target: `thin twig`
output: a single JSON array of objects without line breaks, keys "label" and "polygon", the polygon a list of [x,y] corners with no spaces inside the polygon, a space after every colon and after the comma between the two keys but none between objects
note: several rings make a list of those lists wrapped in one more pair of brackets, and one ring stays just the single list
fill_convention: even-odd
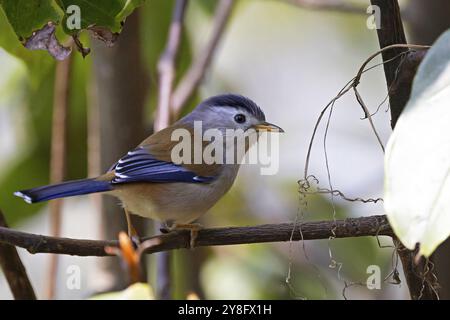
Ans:
[{"label": "thin twig", "polygon": [[357,101],[363,109],[367,119],[368,119],[372,130],[374,133],[381,148],[384,154],[385,148],[378,132],[376,128],[372,119],[372,116],[364,101],[359,93],[359,92],[356,87],[353,87],[354,91]]},{"label": "thin twig", "polygon": [[[366,59],[359,69],[356,76],[353,80],[353,84],[352,85],[353,87],[358,85],[360,81],[361,77],[364,72],[367,65],[371,61],[376,57],[379,55],[391,50],[400,48],[407,49],[427,50],[431,47],[427,45],[405,44],[393,44],[385,47],[384,47],[371,55]],[[383,65],[387,65],[387,61],[383,61]],[[399,54],[398,54],[392,58],[396,58],[400,55]],[[389,62],[392,61],[391,58]]]},{"label": "thin twig", "polygon": [[[69,101],[71,68],[72,54],[66,59],[56,64],[55,77],[53,107],[52,134],[50,173],[50,183],[54,184],[62,182],[65,176],[66,166],[67,122],[68,105]],[[50,212],[51,228],[52,235],[59,236],[61,232],[62,219],[61,215],[63,199],[57,199],[50,202],[49,208]],[[46,295],[48,299],[53,299],[55,295],[58,266],[58,256],[55,255],[50,258],[47,279]]]},{"label": "thin twig", "polygon": [[[213,228],[200,230],[196,239],[196,246],[213,246],[292,241],[326,239],[333,235],[336,238],[371,236],[393,236],[393,232],[385,215],[374,216],[355,218],[349,218],[344,220],[304,222],[258,225],[259,226]],[[106,247],[118,247],[118,242],[114,240],[103,241],[98,240],[73,239],[38,235],[0,227],[0,242],[9,244],[24,248],[31,253],[50,253],[83,256],[108,256],[104,249]],[[180,230],[142,240],[157,239],[156,245],[151,246],[144,252],[152,253],[190,247],[190,231]]]},{"label": "thin twig", "polygon": [[[386,51],[398,48],[405,48],[422,50],[426,50],[430,48],[430,46],[419,45],[409,44],[394,44],[386,47],[374,53],[367,58],[363,63],[359,69],[355,77],[354,77],[344,85],[344,86],[338,93],[322,110],[315,124],[312,135],[309,142],[306,158],[304,172],[304,180],[309,176],[309,167],[312,148],[318,129],[323,117],[328,109],[338,100],[353,88],[355,88],[359,85],[362,75],[380,65],[384,65],[390,63],[400,57],[408,53],[409,52],[404,52],[400,53],[393,57],[388,60],[384,60],[382,63],[369,67],[366,66],[376,57]],[[369,117],[366,111],[364,109],[365,117]]]},{"label": "thin twig", "polygon": [[172,96],[172,110],[173,118],[177,118],[182,109],[186,103],[192,96],[195,92],[203,78],[210,64],[215,51],[222,37],[223,33],[226,28],[234,2],[234,0],[222,0],[218,3],[215,15],[211,35],[205,46],[200,52],[197,57],[193,62],[188,70],[181,80]]},{"label": "thin twig", "polygon": [[177,0],[173,13],[167,41],[165,49],[158,62],[159,82],[159,93],[157,111],[154,126],[155,131],[158,131],[168,126],[170,121],[170,107],[173,84],[175,77],[175,63],[181,41],[182,29],[188,0]]},{"label": "thin twig", "polygon": [[[15,299],[20,300],[36,300],[36,296],[30,281],[27,275],[26,269],[22,263],[15,246],[9,244],[0,242],[0,266],[10,287],[12,293]],[[0,209],[0,227],[7,229],[8,227],[4,216]]]}]

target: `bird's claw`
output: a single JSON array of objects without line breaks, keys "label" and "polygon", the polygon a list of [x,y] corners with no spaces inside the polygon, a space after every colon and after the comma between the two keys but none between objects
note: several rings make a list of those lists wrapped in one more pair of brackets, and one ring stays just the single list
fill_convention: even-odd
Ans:
[{"label": "bird's claw", "polygon": [[137,234],[133,234],[135,235],[129,235],[130,238],[133,244],[135,250],[136,249],[137,249],[142,242],[140,238]]},{"label": "bird's claw", "polygon": [[171,231],[170,228],[166,227],[161,227],[160,230],[161,233],[166,234],[170,232]]}]

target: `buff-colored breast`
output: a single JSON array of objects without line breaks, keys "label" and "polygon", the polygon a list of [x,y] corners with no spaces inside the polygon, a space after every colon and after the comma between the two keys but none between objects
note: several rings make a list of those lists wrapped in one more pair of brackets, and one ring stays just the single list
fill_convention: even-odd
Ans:
[{"label": "buff-colored breast", "polygon": [[135,214],[160,221],[169,221],[177,223],[191,223],[207,212],[231,187],[237,174],[239,167],[238,165],[224,165],[222,170],[217,179],[210,183],[134,183],[126,184],[126,188],[118,184],[110,194],[119,198],[126,209]]}]

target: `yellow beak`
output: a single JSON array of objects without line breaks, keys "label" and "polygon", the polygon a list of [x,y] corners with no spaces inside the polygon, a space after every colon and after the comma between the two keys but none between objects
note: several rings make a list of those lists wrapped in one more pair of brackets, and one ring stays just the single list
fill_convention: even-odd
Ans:
[{"label": "yellow beak", "polygon": [[278,132],[283,133],[284,131],[282,128],[276,125],[266,122],[262,122],[252,127],[257,131],[263,131],[274,132]]}]

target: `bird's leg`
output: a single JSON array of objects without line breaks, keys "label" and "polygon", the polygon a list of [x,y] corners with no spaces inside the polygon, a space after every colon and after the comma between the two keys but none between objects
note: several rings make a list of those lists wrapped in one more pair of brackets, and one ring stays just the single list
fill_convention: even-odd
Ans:
[{"label": "bird's leg", "polygon": [[140,239],[138,234],[135,228],[132,223],[131,218],[129,211],[125,208],[124,209],[124,210],[126,218],[128,231],[128,235],[136,247],[140,244]]},{"label": "bird's leg", "polygon": [[164,230],[167,232],[179,230],[189,230],[190,232],[190,249],[192,249],[195,247],[195,243],[198,236],[198,232],[204,227],[201,224],[197,223],[182,224],[178,223],[174,223],[170,224],[166,224],[167,226],[168,227]]}]

